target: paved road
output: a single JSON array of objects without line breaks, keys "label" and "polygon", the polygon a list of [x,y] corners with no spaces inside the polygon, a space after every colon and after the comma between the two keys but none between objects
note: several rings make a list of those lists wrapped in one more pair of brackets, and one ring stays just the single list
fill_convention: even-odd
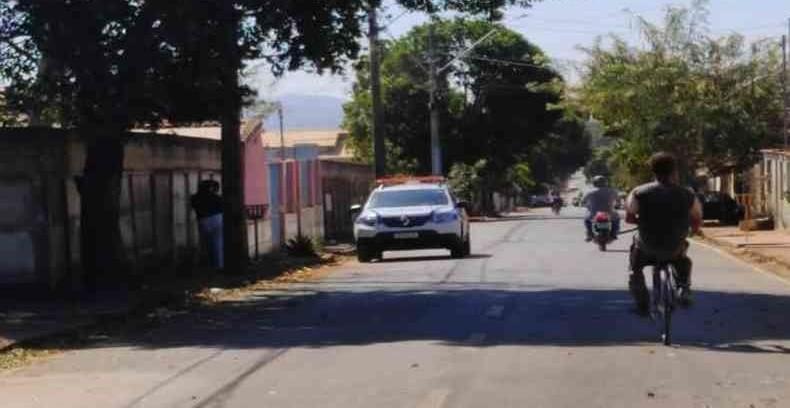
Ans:
[{"label": "paved road", "polygon": [[696,307],[676,315],[676,348],[659,346],[656,327],[629,312],[631,304],[625,289],[625,241],[603,255],[593,245],[582,243],[580,220],[536,214],[527,219],[474,224],[474,257],[460,261],[447,259],[442,252],[388,254],[385,262],[367,265],[349,264],[319,283],[294,286],[284,301],[254,299],[214,312],[176,319],[160,329],[129,339],[108,341],[97,348],[78,351],[0,378],[0,407],[13,407],[491,407],[790,407],[790,285],[702,247],[694,246]]}]

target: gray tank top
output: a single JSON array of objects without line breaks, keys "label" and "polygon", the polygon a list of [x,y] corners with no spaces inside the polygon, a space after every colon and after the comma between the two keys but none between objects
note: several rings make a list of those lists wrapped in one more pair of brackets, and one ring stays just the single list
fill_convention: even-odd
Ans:
[{"label": "gray tank top", "polygon": [[690,212],[694,202],[694,194],[688,189],[676,185],[653,182],[637,187],[634,192],[634,197],[638,203],[639,219],[639,243],[641,248],[657,255],[670,256],[678,251],[684,243],[689,234],[690,224]]}]

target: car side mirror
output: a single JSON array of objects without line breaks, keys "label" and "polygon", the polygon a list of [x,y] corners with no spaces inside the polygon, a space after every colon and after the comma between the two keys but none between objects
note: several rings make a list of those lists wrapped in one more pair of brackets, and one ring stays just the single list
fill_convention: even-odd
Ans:
[{"label": "car side mirror", "polygon": [[362,206],[359,204],[355,204],[351,206],[348,212],[353,217],[358,214],[361,213],[362,209]]},{"label": "car side mirror", "polygon": [[460,201],[456,204],[456,208],[467,210],[469,209],[469,203],[465,201]]}]

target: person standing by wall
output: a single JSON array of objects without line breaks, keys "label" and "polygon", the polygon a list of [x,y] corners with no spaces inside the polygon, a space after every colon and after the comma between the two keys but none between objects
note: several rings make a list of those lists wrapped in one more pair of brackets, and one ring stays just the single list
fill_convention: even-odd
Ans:
[{"label": "person standing by wall", "polygon": [[198,190],[191,198],[191,204],[197,216],[199,232],[201,239],[208,251],[212,266],[219,269],[224,268],[223,247],[223,225],[222,200],[219,194],[220,186],[218,182],[213,180],[204,180],[199,183]]}]

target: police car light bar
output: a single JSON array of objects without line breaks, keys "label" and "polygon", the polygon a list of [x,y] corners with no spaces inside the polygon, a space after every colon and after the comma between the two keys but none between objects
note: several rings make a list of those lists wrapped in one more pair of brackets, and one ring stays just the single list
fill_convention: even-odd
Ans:
[{"label": "police car light bar", "polygon": [[394,176],[378,179],[377,180],[377,184],[381,186],[390,186],[404,184],[441,184],[446,183],[446,179],[441,176]]}]

